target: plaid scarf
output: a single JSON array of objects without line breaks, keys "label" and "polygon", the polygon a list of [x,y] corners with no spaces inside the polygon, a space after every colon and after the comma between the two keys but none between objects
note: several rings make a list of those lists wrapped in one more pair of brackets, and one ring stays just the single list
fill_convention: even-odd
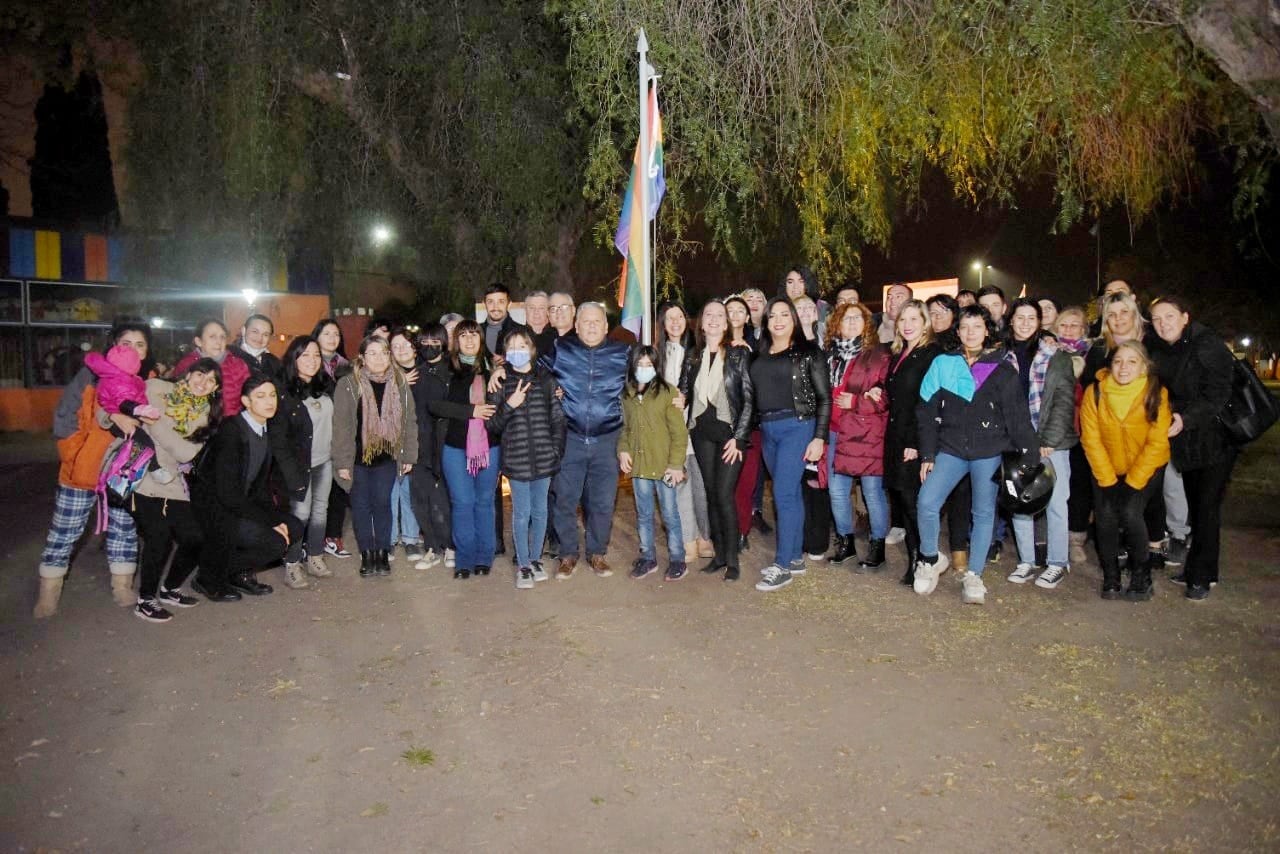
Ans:
[{"label": "plaid scarf", "polygon": [[[358,382],[360,391],[362,462],[368,466],[381,454],[396,455],[400,443],[403,412],[403,405],[395,367],[390,367],[381,374],[374,374],[362,365],[358,372]],[[373,382],[384,383],[384,391],[380,408],[372,387]]]},{"label": "plaid scarf", "polygon": [[1032,359],[1028,398],[1031,418],[1034,428],[1039,431],[1040,413],[1043,400],[1043,391],[1049,363],[1052,357],[1059,349],[1058,343],[1049,336],[1043,336],[1040,341],[1036,352]]}]

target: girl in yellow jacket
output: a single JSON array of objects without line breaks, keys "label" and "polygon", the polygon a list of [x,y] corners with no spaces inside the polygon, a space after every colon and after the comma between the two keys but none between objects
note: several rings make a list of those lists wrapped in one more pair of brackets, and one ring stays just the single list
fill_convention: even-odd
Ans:
[{"label": "girl in yellow jacket", "polygon": [[1104,577],[1101,594],[1104,599],[1121,599],[1120,569],[1118,559],[1120,529],[1124,529],[1132,567],[1131,582],[1123,597],[1132,601],[1147,601],[1152,596],[1151,565],[1143,510],[1157,488],[1157,476],[1170,459],[1168,432],[1172,416],[1167,393],[1161,386],[1145,349],[1139,341],[1126,341],[1115,349],[1109,369],[1099,372],[1099,381],[1085,392],[1081,410],[1081,441],[1093,473],[1098,550]]}]

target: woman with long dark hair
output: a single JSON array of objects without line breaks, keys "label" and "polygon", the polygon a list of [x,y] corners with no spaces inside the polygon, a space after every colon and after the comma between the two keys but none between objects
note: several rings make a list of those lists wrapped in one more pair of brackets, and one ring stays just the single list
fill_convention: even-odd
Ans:
[{"label": "woman with long dark hair", "polygon": [[323,558],[329,496],[333,480],[332,448],[334,404],[333,400],[334,382],[323,369],[321,347],[311,336],[298,336],[291,341],[282,359],[280,400],[276,414],[271,420],[268,434],[288,492],[291,514],[304,525],[305,536],[290,544],[286,557],[286,585],[295,589],[308,587],[307,575],[327,578],[332,575]]},{"label": "woman with long dark hair", "polygon": [[962,352],[937,357],[922,382],[918,417],[922,482],[918,502],[921,552],[916,565],[914,588],[919,595],[931,594],[950,562],[939,550],[940,511],[950,493],[966,474],[970,477],[972,496],[970,543],[975,559],[962,577],[962,601],[968,604],[984,604],[986,589],[982,580],[983,560],[993,538],[997,495],[996,477],[1004,452],[1018,453],[1026,463],[1038,459],[1038,445],[1016,369],[1006,360],[1006,352],[998,345],[995,326],[985,308],[972,306],[961,310],[958,329]]},{"label": "woman with long dark hair", "polygon": [[794,576],[806,572],[803,556],[804,507],[801,486],[807,463],[818,463],[824,456],[831,414],[831,397],[828,370],[820,350],[805,338],[793,304],[784,296],[771,300],[766,309],[761,351],[749,369],[762,428],[764,459],[773,478],[777,520],[777,546],[774,562],[763,570],[756,589],[769,592],[790,584]]},{"label": "woman with long dark hair", "polygon": [[1172,466],[1181,474],[1188,507],[1191,539],[1183,572],[1172,580],[1186,582],[1186,598],[1197,601],[1207,598],[1211,587],[1218,582],[1222,502],[1238,453],[1218,418],[1232,394],[1232,356],[1218,334],[1192,319],[1188,303],[1179,297],[1162,297],[1151,306],[1151,316],[1156,335],[1151,344],[1160,379],[1168,389],[1172,414],[1170,432]]},{"label": "woman with long dark hair", "polygon": [[390,575],[389,552],[391,545],[391,500],[396,477],[410,473],[418,457],[416,413],[412,393],[403,373],[392,361],[387,339],[370,335],[362,341],[352,372],[339,381],[334,400],[333,462],[336,472],[335,480],[350,494],[353,525],[362,560],[360,576]]},{"label": "woman with long dark hair", "polygon": [[701,570],[708,573],[724,571],[726,581],[740,578],[739,557],[739,526],[735,496],[746,448],[750,440],[754,409],[754,387],[749,373],[751,349],[729,344],[730,328],[726,306],[717,300],[711,300],[704,305],[699,315],[693,368],[685,378],[681,393],[688,402],[690,432],[696,463],[707,491],[711,538],[714,552],[711,562]]},{"label": "woman with long dark hair", "polygon": [[422,358],[418,381],[412,386],[419,434],[419,460],[411,475],[411,492],[415,515],[422,532],[425,555],[416,568],[428,569],[442,562],[451,570],[455,564],[452,544],[450,500],[444,477],[443,452],[446,425],[444,420],[433,414],[432,407],[447,398],[451,369],[448,354],[448,334],[440,323],[429,323],[420,330],[419,336]]},{"label": "woman with long dark hair", "polygon": [[[334,384],[351,371],[351,364],[346,355],[345,341],[341,327],[335,318],[330,317],[322,319],[316,323],[310,335],[320,346],[322,367],[325,373]],[[337,558],[347,558],[352,556],[343,543],[344,530],[349,504],[348,494],[335,480],[331,485],[326,520],[324,553]]]},{"label": "woman with long dark hair", "polygon": [[1081,409],[1081,440],[1092,471],[1098,552],[1103,574],[1102,599],[1121,599],[1120,532],[1124,530],[1131,567],[1130,586],[1123,596],[1131,601],[1146,601],[1152,597],[1152,570],[1144,510],[1158,487],[1158,472],[1170,461],[1169,437],[1171,418],[1167,392],[1163,389],[1142,343],[1129,339],[1116,346],[1109,369],[1101,370],[1083,397]]},{"label": "woman with long dark hair", "polygon": [[[199,561],[203,540],[200,524],[192,510],[186,478],[181,476],[219,426],[222,419],[219,366],[213,359],[199,359],[172,382],[155,378],[147,381],[147,402],[161,412],[159,419],[143,427],[154,443],[157,467],[147,472],[130,501],[129,510],[134,519],[142,542],[139,589],[134,615],[148,622],[167,622],[172,616],[165,606],[185,608],[198,604],[198,600],[180,591]],[[173,551],[173,559],[166,574],[165,567]]]},{"label": "woman with long dark hair", "polygon": [[1038,435],[1040,457],[1051,465],[1055,473],[1054,489],[1046,512],[1047,548],[1045,569],[1037,574],[1037,567],[1034,517],[1023,514],[1013,514],[1013,525],[1019,560],[1008,580],[1021,584],[1034,578],[1036,586],[1053,590],[1067,574],[1069,566],[1068,513],[1071,474],[1070,449],[1078,444],[1079,437],[1075,427],[1075,378],[1070,352],[1059,346],[1054,335],[1043,328],[1040,301],[1022,296],[1012,302],[1009,313],[1009,348],[1016,359],[1021,384],[1027,399],[1030,417]]},{"label": "woman with long dark hair", "polygon": [[[673,403],[687,419],[689,409],[688,390],[695,359],[695,333],[688,315],[682,306],[672,301],[667,301],[658,306],[655,350],[659,355],[660,372],[666,384],[676,392]],[[676,488],[682,530],[688,539],[685,545],[686,555],[690,558],[714,556],[714,548],[709,537],[708,498],[691,442],[686,449],[685,477]]]},{"label": "woman with long dark hair", "polygon": [[453,329],[449,360],[451,372],[447,396],[431,405],[431,414],[444,419],[445,434],[442,461],[451,504],[451,520],[455,554],[454,579],[469,579],[472,574],[488,576],[496,550],[494,494],[500,471],[501,447],[491,444],[486,424],[497,408],[486,400],[486,388],[491,370],[491,364],[482,328],[473,320],[463,319]]},{"label": "woman with long dark hair", "polygon": [[[392,495],[392,546],[390,557],[394,559],[396,545],[404,545],[406,562],[415,568],[424,569],[429,567],[423,547],[422,532],[414,512],[412,497],[412,473],[397,476]],[[404,375],[407,385],[416,393],[421,374],[421,359],[413,335],[405,327],[398,327],[390,331],[389,341],[392,358],[396,366]]]}]

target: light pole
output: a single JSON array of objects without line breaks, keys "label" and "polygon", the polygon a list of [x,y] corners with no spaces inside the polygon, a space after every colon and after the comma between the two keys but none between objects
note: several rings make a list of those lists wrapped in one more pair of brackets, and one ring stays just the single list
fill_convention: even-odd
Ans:
[{"label": "light pole", "polygon": [[384,246],[390,242],[394,236],[390,227],[385,224],[376,224],[371,231],[371,239],[375,246]]},{"label": "light pole", "polygon": [[980,260],[976,260],[971,264],[972,269],[978,272],[979,276],[979,291],[983,286],[984,269],[992,269],[990,265],[986,265]]}]

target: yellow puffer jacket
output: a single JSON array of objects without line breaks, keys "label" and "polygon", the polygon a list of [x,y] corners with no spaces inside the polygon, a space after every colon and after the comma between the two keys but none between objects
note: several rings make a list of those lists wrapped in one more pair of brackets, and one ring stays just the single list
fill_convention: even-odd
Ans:
[{"label": "yellow puffer jacket", "polygon": [[[1095,480],[1102,487],[1111,487],[1122,474],[1128,486],[1140,490],[1145,486],[1158,469],[1170,460],[1170,448],[1168,435],[1171,419],[1167,390],[1161,389],[1158,415],[1154,422],[1148,421],[1144,404],[1146,383],[1155,380],[1149,377],[1121,387],[1105,369],[1099,375],[1099,382],[1084,393],[1080,415],[1081,425],[1081,441]],[[1116,411],[1127,406],[1127,411],[1122,417]]]}]

